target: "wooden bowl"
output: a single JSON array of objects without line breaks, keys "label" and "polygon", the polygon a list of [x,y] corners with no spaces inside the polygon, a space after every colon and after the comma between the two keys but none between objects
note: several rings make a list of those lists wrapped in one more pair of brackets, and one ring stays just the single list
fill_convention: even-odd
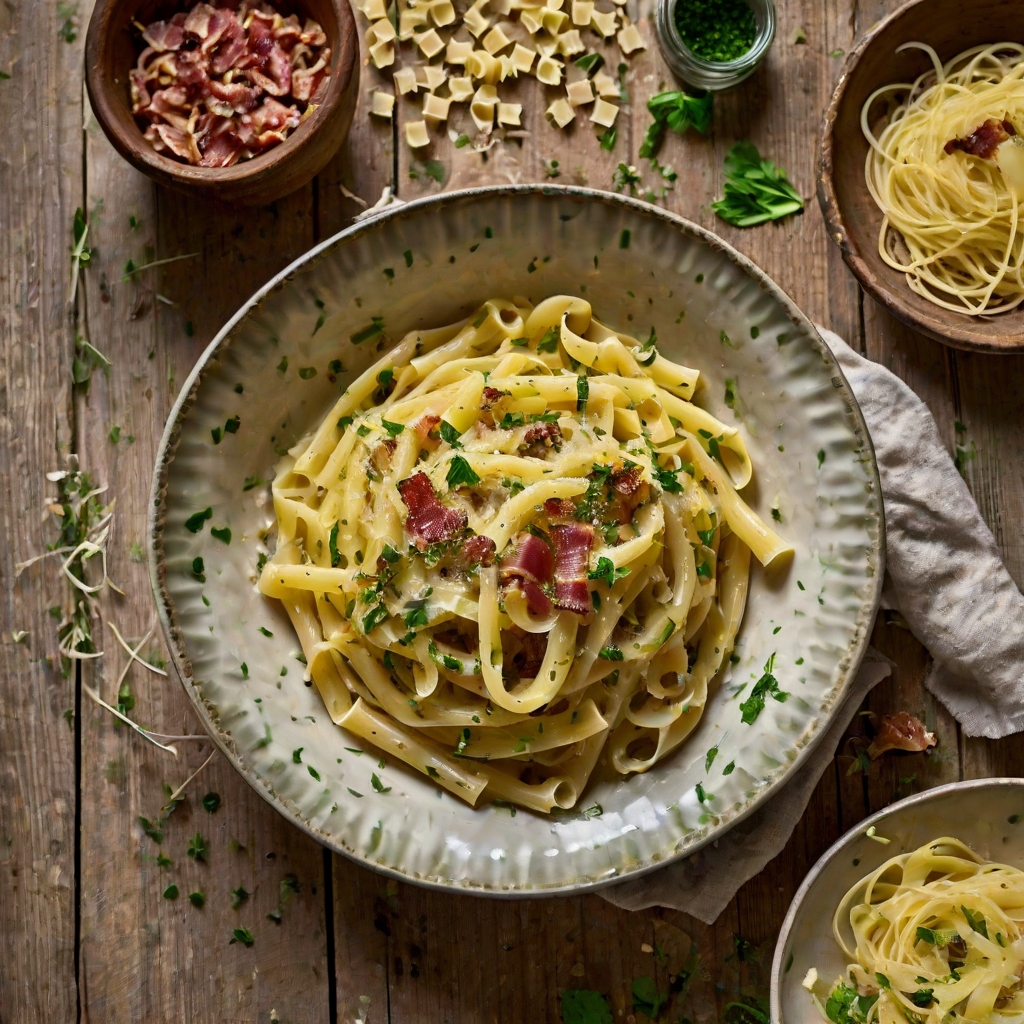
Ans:
[{"label": "wooden bowl", "polygon": [[865,161],[869,149],[860,127],[861,108],[872,91],[887,84],[912,81],[931,66],[926,54],[918,50],[895,52],[902,43],[917,41],[930,44],[944,61],[975,45],[1022,38],[1021,0],[980,0],[966,5],[963,0],[914,0],[874,26],[848,56],[825,117],[817,192],[829,234],[840,248],[845,261],[868,292],[899,320],[939,341],[960,349],[999,353],[1024,351],[1024,311],[1018,310],[983,319],[943,309],[910,290],[902,274],[886,265],[879,255],[877,242],[883,215],[869,194],[865,179]]},{"label": "wooden bowl", "polygon": [[92,109],[112,145],[131,164],[163,185],[200,197],[250,205],[266,204],[302,186],[323,168],[347,135],[358,96],[358,39],[356,25],[348,0],[286,0],[272,3],[277,10],[314,18],[324,28],[331,51],[331,73],[325,99],[282,143],[263,154],[225,168],[208,168],[189,165],[157,152],[146,139],[131,112],[129,73],[138,56],[138,37],[132,21],[146,24],[192,7],[195,0],[98,0],[93,10],[86,39],[86,81]]}]

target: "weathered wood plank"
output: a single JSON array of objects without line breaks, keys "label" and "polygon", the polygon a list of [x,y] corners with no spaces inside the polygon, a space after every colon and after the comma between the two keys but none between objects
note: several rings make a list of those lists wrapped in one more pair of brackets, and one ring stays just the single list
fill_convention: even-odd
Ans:
[{"label": "weathered wood plank", "polygon": [[0,110],[8,135],[0,149],[0,461],[0,533],[5,541],[0,552],[0,630],[0,792],[0,1021],[71,1021],[76,1015],[75,893],[77,881],[75,818],[76,757],[75,678],[59,672],[55,623],[46,608],[64,603],[67,589],[56,558],[37,564],[16,580],[15,563],[42,553],[56,537],[44,514],[43,499],[56,491],[43,474],[64,466],[71,447],[71,365],[75,335],[68,302],[73,213],[83,203],[80,90],[67,85],[81,78],[81,49],[76,18],[60,35],[61,22],[50,4],[8,4],[0,6]]},{"label": "weathered wood plank", "polygon": [[[143,834],[138,817],[159,818],[165,782],[175,789],[203,762],[212,745],[182,742],[177,760],[142,742],[93,705],[83,717],[83,781],[81,805],[83,857],[82,918],[83,1003],[91,1019],[268,1020],[272,1009],[285,1021],[327,1021],[329,992],[323,858],[318,846],[275,814],[217,753],[168,820],[160,846]],[[92,125],[87,149],[90,202],[103,210],[95,222],[97,257],[88,281],[90,328],[112,362],[108,375],[97,374],[78,404],[78,440],[94,471],[120,499],[108,565],[127,597],[107,596],[103,616],[131,641],[138,641],[156,621],[138,545],[144,543],[149,484],[158,441],[172,400],[199,352],[246,296],[313,242],[312,188],[265,210],[223,210],[161,192],[121,161]],[[201,732],[176,679],[153,676],[134,666],[127,677],[135,703],[132,714],[150,727],[171,734]],[[86,676],[113,702],[123,657],[109,628],[102,635],[107,657]],[[127,259],[136,265],[195,251],[202,255],[123,279]],[[187,856],[187,841],[199,832],[209,851],[202,863]],[[221,808],[211,815],[199,802],[208,790],[220,794]],[[231,942],[236,927],[250,930],[255,943]],[[197,909],[187,898],[191,892],[203,892],[206,906]],[[179,888],[177,900],[163,896],[171,882]],[[233,909],[233,889],[249,894]],[[156,636],[145,652],[163,653]],[[171,858],[169,866],[157,864],[158,854]]]}]

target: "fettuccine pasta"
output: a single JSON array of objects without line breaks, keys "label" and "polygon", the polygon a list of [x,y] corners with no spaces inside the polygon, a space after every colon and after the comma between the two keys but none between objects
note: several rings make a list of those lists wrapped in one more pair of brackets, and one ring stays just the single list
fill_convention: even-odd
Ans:
[{"label": "fettuccine pasta", "polygon": [[839,906],[832,924],[836,940],[850,961],[848,979],[838,979],[824,1006],[817,1002],[825,1017],[837,1024],[876,1021],[880,1024],[940,1024],[962,1020],[978,1024],[1011,1024],[1024,1020],[1024,991],[1021,986],[1024,963],[1024,872],[1015,867],[986,861],[959,840],[945,837],[890,860],[852,888]]},{"label": "fettuccine pasta", "polygon": [[524,299],[488,301],[466,321],[408,335],[349,386],[322,424],[281,460],[273,487],[278,547],[258,580],[262,593],[283,602],[299,636],[310,673],[334,722],[475,805],[482,795],[542,811],[575,806],[600,758],[621,774],[645,771],[676,748],[699,722],[711,682],[730,654],[744,610],[751,553],[765,565],[791,550],[736,494],[751,478],[751,462],[738,432],[690,402],[700,375],[604,325],[580,298],[555,295],[532,308]]}]

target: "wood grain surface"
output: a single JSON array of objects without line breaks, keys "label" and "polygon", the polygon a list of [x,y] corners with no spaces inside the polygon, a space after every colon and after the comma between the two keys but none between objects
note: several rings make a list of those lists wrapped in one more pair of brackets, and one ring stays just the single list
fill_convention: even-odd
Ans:
[{"label": "wood grain surface", "polygon": [[[166,799],[211,753],[176,681],[132,665],[126,675],[138,722],[180,739],[176,758],[148,745],[88,699],[83,684],[113,700],[126,659],[112,628],[135,646],[157,621],[141,556],[152,461],[166,415],[195,358],[244,299],[271,275],[392,188],[402,199],[482,183],[545,181],[558,160],[559,181],[609,189],[619,161],[654,179],[638,151],[648,120],[646,98],[674,83],[655,47],[650,6],[643,0],[638,22],[650,48],[630,62],[615,149],[603,152],[588,121],[560,134],[543,121],[548,91],[531,79],[517,85],[524,131],[482,154],[442,138],[412,160],[402,135],[416,108],[400,100],[394,125],[367,117],[369,95],[392,82],[362,60],[361,96],[351,133],[336,157],[310,185],[267,208],[247,210],[209,205],[158,188],[115,155],[82,100],[80,52],[90,5],[0,4],[0,104],[8,137],[0,148],[0,503],[2,607],[0,718],[0,1024],[155,1021],[351,1024],[507,1024],[560,1020],[560,992],[585,987],[607,994],[617,1022],[635,1020],[631,987],[645,976],[670,995],[666,1020],[721,1021],[731,1000],[764,997],[773,943],[788,903],[810,865],[842,831],[899,796],[959,778],[1024,772],[1020,742],[969,740],[923,688],[929,656],[893,614],[879,616],[873,643],[897,665],[892,679],[868,697],[865,712],[912,711],[939,734],[934,752],[885,757],[863,771],[856,755],[867,719],[856,718],[786,849],[709,927],[674,911],[623,912],[596,896],[507,902],[441,894],[394,882],[329,854],[283,822],[217,754],[189,786],[155,842],[138,820],[160,818]],[[819,125],[846,50],[895,0],[778,0],[779,30],[769,60],[746,84],[717,99],[711,136],[669,136],[659,157],[680,175],[661,204],[721,234],[763,267],[810,315],[907,380],[929,405],[948,444],[965,450],[965,475],[1018,583],[1024,581],[1024,544],[1017,526],[1024,514],[1024,360],[952,352],[898,324],[859,290],[826,234],[812,196]],[[55,534],[43,515],[47,470],[58,468],[72,451],[118,502],[108,570],[125,595],[105,592],[93,631],[106,656],[66,679],[59,673],[52,606],[67,598],[53,558],[14,578],[14,563],[41,552]],[[730,229],[709,211],[722,186],[722,160],[730,144],[745,137],[785,168],[808,202],[805,214],[752,230]],[[72,216],[79,205],[89,213],[93,261],[83,275],[77,326],[68,303]],[[70,372],[76,329],[110,357],[111,368],[73,389]],[[156,665],[165,655],[156,631],[141,650]],[[134,275],[124,268],[180,255],[189,257]],[[188,857],[188,842],[199,833],[207,851],[202,861]],[[427,159],[442,165],[441,183],[424,170]],[[208,792],[221,798],[213,814],[202,806]],[[230,941],[243,928],[254,942]]]}]

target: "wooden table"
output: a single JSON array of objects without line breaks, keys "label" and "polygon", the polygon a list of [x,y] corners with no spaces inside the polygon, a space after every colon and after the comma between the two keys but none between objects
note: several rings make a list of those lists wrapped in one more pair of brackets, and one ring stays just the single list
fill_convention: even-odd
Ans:
[{"label": "wooden table", "polygon": [[[189,788],[159,847],[143,834],[138,818],[159,814],[165,783],[177,787],[208,756],[209,742],[183,742],[177,760],[146,744],[90,701],[81,690],[102,672],[107,693],[125,663],[110,626],[137,642],[156,623],[142,552],[153,454],[172,400],[194,361],[225,320],[257,286],[320,239],[345,227],[359,207],[350,194],[373,203],[387,184],[406,200],[443,187],[410,162],[400,128],[367,118],[369,92],[382,76],[364,64],[361,101],[350,138],[313,184],[263,210],[216,208],[159,189],[115,156],[82,99],[82,44],[90,3],[0,3],[0,124],[0,472],[0,574],[3,584],[0,711],[0,1023],[97,1022],[483,1022],[558,1021],[560,989],[593,988],[609,996],[617,1021],[631,1019],[633,979],[650,975],[665,990],[694,942],[700,964],[686,994],[674,996],[669,1019],[716,1020],[737,995],[764,996],[773,942],[786,907],[809,866],[843,830],[900,795],[958,778],[1021,773],[1021,743],[970,740],[922,688],[929,657],[907,630],[881,616],[873,641],[898,667],[866,704],[874,713],[908,709],[939,733],[939,746],[927,755],[886,756],[861,772],[845,739],[785,852],[743,889],[711,928],[674,911],[623,912],[599,898],[505,901],[445,895],[391,882],[327,852],[279,818],[218,754]],[[811,315],[902,376],[928,402],[950,446],[977,446],[965,474],[1016,580],[1024,580],[1024,543],[1018,528],[1024,503],[1024,359],[955,353],[901,328],[860,291],[825,234],[813,192],[818,128],[846,49],[896,0],[779,0],[779,33],[768,63],[740,89],[716,99],[712,137],[669,137],[662,155],[680,174],[664,205],[720,233],[758,263]],[[15,576],[14,564],[42,551],[55,533],[43,510],[47,471],[62,467],[71,452],[117,502],[109,571],[126,595],[107,594],[94,632],[107,655],[65,678],[59,671],[52,607],[67,599],[54,558]],[[543,98],[534,81],[521,90],[527,134],[481,155],[445,142],[428,155],[445,166],[445,189],[487,182],[545,180],[545,160],[558,159],[562,180],[608,189],[620,160],[648,169],[636,155],[649,118],[644,101],[672,81],[654,45],[649,5],[639,21],[651,49],[633,60],[616,149],[603,153],[588,125],[560,134],[543,123]],[[809,201],[805,215],[745,232],[717,222],[708,205],[720,192],[724,151],[745,137],[782,165]],[[166,734],[199,732],[180,685],[135,667],[128,674],[137,720]],[[93,261],[82,274],[77,323],[69,305],[71,227],[76,206],[88,212]],[[112,363],[85,387],[71,385],[76,333],[89,339]],[[190,253],[200,254],[124,280],[124,266]],[[206,864],[186,858],[186,839],[199,830],[210,847]],[[208,790],[221,794],[222,807],[210,816],[199,801]],[[250,928],[256,942],[229,944],[235,927]],[[206,893],[201,911],[184,898],[193,889]],[[172,880],[182,893],[175,902],[161,895]],[[231,889],[252,893],[233,910]],[[161,654],[156,637],[143,650]],[[161,849],[174,865],[158,866]]]}]

